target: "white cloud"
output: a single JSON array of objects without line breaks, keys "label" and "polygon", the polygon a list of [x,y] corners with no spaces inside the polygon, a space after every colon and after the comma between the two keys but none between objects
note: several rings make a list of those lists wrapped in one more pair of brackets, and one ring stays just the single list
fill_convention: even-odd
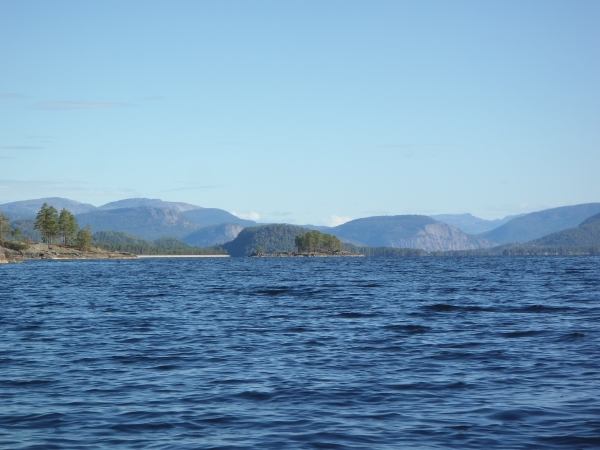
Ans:
[{"label": "white cloud", "polygon": [[260,217],[260,214],[256,212],[252,211],[251,211],[247,213],[236,213],[235,211],[231,211],[232,214],[242,219],[252,220],[254,221],[258,221]]},{"label": "white cloud", "polygon": [[333,215],[328,218],[323,220],[324,224],[328,226],[332,226],[332,227],[340,225],[350,221],[353,220],[351,217],[346,217],[334,215]]}]

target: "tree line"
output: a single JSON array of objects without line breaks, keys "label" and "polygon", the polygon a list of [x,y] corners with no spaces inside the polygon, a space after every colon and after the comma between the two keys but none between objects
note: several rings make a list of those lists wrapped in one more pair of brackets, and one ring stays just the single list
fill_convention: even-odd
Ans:
[{"label": "tree line", "polygon": [[80,228],[74,215],[69,211],[64,208],[59,213],[56,208],[44,203],[41,208],[36,217],[34,225],[34,229],[39,230],[42,236],[42,241],[47,244],[60,243],[71,246],[75,246],[85,250],[89,248],[93,240],[91,226]]},{"label": "tree line", "polygon": [[330,234],[322,233],[316,230],[312,230],[310,231],[295,237],[295,243],[300,253],[308,252],[331,251],[343,251],[343,245],[340,239]]},{"label": "tree line", "polygon": [[[77,220],[71,212],[63,208],[59,213],[56,208],[44,203],[37,215],[34,224],[34,229],[39,230],[42,237],[42,242],[49,244],[57,243],[80,248],[86,251],[91,245],[93,240],[91,227],[89,225],[83,228],[79,227]],[[23,237],[19,228],[11,230],[10,223],[10,218],[5,216],[0,210],[0,241],[8,237],[17,241],[22,240]]]},{"label": "tree line", "polygon": [[149,241],[135,236],[120,232],[110,231],[101,231],[94,234],[94,245],[108,251],[115,251],[133,253],[139,255],[211,255],[228,254],[223,248],[216,246],[207,248],[191,246],[180,240],[175,238],[160,238],[153,241]]}]

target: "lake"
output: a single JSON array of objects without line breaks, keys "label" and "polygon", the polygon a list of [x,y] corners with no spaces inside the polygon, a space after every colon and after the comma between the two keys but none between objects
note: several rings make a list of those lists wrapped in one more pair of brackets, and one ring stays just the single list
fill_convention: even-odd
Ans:
[{"label": "lake", "polygon": [[417,258],[243,258],[153,259],[112,261],[35,261],[0,267],[0,447],[14,449],[93,448],[210,449],[438,449],[442,448],[505,449],[600,448],[600,257]]}]

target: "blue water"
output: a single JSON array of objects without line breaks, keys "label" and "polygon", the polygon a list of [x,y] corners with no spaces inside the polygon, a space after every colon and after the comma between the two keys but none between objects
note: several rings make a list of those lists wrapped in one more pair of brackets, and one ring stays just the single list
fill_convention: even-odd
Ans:
[{"label": "blue water", "polygon": [[492,258],[421,258],[241,259],[173,259],[125,261],[37,261],[0,267],[0,448],[23,449],[81,448],[218,449],[418,449],[505,449],[600,448],[600,257]]}]

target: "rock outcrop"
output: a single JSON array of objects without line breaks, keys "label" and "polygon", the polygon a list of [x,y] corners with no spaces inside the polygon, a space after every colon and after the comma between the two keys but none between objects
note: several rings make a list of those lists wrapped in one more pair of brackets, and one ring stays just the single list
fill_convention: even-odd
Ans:
[{"label": "rock outcrop", "polygon": [[202,247],[210,247],[216,245],[220,245],[235,239],[244,228],[244,226],[236,223],[226,223],[205,227],[200,229],[183,238],[183,241],[190,245]]},{"label": "rock outcrop", "polygon": [[331,233],[346,242],[361,246],[405,248],[421,249],[429,251],[467,250],[493,247],[494,243],[481,237],[469,235],[456,228],[426,216],[416,215],[404,215],[400,216],[382,216],[357,219],[331,229]]},{"label": "rock outcrop", "polygon": [[138,258],[134,254],[123,252],[112,252],[93,247],[89,251],[85,251],[70,247],[59,245],[52,245],[36,243],[31,243],[25,248],[19,250],[0,246],[0,263],[14,263],[37,259],[51,259],[55,260],[68,259],[125,259]]}]

